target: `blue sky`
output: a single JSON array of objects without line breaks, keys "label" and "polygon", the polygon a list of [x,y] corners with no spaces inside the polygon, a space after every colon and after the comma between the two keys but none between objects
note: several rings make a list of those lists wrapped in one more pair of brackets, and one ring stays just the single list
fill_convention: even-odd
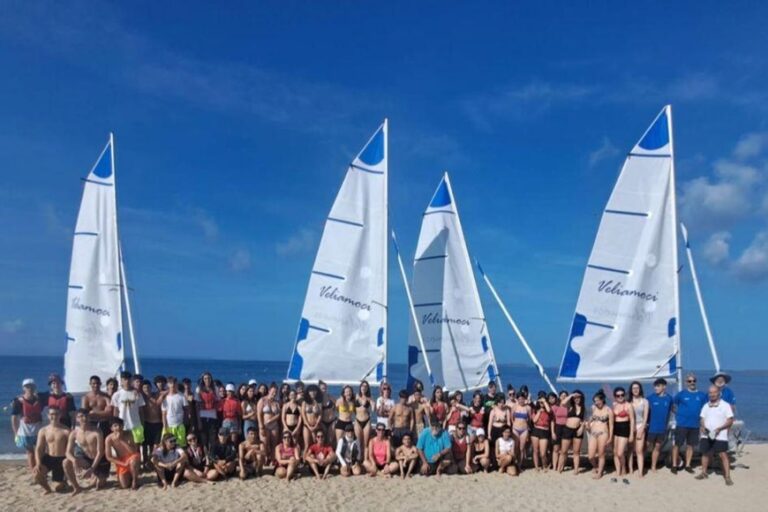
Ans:
[{"label": "blue sky", "polygon": [[[390,221],[406,254],[413,255],[421,214],[444,170],[450,172],[471,254],[481,260],[545,366],[560,362],[587,258],[600,217],[624,156],[665,103],[673,104],[680,217],[689,224],[705,296],[725,368],[766,367],[764,319],[768,302],[768,93],[766,7],[759,4],[732,5],[726,16],[718,2],[621,4],[392,2],[234,2],[216,10],[208,3],[57,3],[5,2],[0,17],[0,293],[0,354],[63,354],[66,289],[73,229],[84,177],[112,130],[115,134],[120,224],[142,355],[287,360],[291,352],[311,266],[322,226],[349,162],[385,116],[390,119]],[[690,279],[683,272],[681,326],[686,367],[711,368]],[[402,283],[390,261],[390,360],[405,361],[408,314]],[[498,361],[527,363],[527,358],[483,285],[479,283]]]}]

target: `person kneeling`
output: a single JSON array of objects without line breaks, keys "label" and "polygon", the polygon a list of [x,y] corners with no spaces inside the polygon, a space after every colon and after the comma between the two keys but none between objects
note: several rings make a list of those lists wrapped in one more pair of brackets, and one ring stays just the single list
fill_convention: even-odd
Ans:
[{"label": "person kneeling", "polygon": [[333,465],[337,460],[337,457],[332,447],[326,443],[324,430],[320,429],[315,432],[315,443],[308,447],[305,456],[305,462],[310,467],[316,478],[319,480],[327,478]]},{"label": "person kneeling", "polygon": [[344,430],[344,435],[339,439],[337,444],[336,455],[341,466],[340,471],[341,476],[347,477],[353,475],[357,476],[362,473],[361,463],[362,455],[359,443],[355,436],[354,427],[351,425],[347,425]]},{"label": "person kneeling", "polygon": [[422,431],[418,438],[417,447],[421,464],[421,474],[426,476],[431,475],[440,475],[451,467],[453,464],[451,453],[452,444],[450,435],[442,428],[442,424],[438,421],[433,421],[430,429],[426,429]]}]

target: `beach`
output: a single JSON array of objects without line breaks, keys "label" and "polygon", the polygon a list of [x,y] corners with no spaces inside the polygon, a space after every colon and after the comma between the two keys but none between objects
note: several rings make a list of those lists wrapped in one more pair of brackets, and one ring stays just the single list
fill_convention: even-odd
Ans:
[{"label": "beach", "polygon": [[629,477],[630,485],[611,481],[612,473],[595,482],[587,472],[575,477],[569,472],[560,475],[550,472],[543,474],[530,469],[517,478],[493,474],[463,476],[415,477],[406,480],[364,476],[351,478],[332,477],[322,483],[305,475],[289,484],[270,476],[243,481],[232,479],[215,485],[184,483],[180,488],[163,491],[156,486],[153,474],[145,473],[142,478],[143,486],[136,492],[116,489],[114,474],[110,476],[109,489],[85,492],[72,498],[67,494],[42,495],[41,487],[31,485],[31,476],[19,460],[0,463],[0,501],[4,510],[45,511],[115,510],[126,511],[164,510],[217,511],[271,510],[276,511],[332,510],[360,512],[374,510],[428,510],[432,512],[466,510],[479,512],[487,510],[619,510],[623,512],[656,510],[707,511],[738,510],[742,512],[764,511],[768,502],[768,488],[765,484],[768,470],[768,444],[754,444],[745,446],[744,454],[736,462],[732,475],[735,485],[727,488],[721,476],[712,473],[706,481],[695,481],[692,475],[682,472],[674,476],[665,468],[642,479]]}]

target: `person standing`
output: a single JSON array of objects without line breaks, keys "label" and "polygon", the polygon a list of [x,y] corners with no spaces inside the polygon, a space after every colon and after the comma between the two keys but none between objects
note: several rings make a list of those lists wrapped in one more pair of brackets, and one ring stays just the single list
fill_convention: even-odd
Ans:
[{"label": "person standing", "polygon": [[685,444],[685,463],[684,470],[689,473],[694,472],[691,466],[694,448],[700,438],[700,414],[708,399],[704,392],[697,390],[697,380],[695,374],[690,373],[685,377],[686,389],[677,393],[674,399],[674,407],[676,418],[676,423],[674,439],[674,444],[672,448],[672,473],[677,474],[679,466],[679,450]]},{"label": "person standing", "polygon": [[726,485],[732,486],[733,482],[730,477],[730,464],[727,453],[728,449],[728,432],[734,421],[734,414],[731,405],[721,397],[721,388],[714,384],[709,389],[709,400],[700,412],[700,422],[701,434],[700,449],[702,456],[701,473],[695,477],[698,481],[708,478],[707,468],[714,453],[720,458]]},{"label": "person standing", "polygon": [[654,474],[657,470],[658,460],[660,456],[662,447],[667,437],[667,427],[672,407],[672,399],[666,392],[667,381],[663,378],[659,378],[654,381],[654,389],[655,393],[648,398],[649,408],[649,421],[647,439],[648,443],[652,446],[651,466],[651,470]]},{"label": "person standing", "polygon": [[[131,376],[131,372],[122,372],[120,376],[121,384],[121,389],[115,392],[112,397],[111,402],[113,409],[114,415],[122,420],[124,429],[132,434],[134,442],[140,446],[144,440],[143,418],[145,402],[142,394],[132,387]],[[112,431],[114,434],[114,425],[112,425]]]},{"label": "person standing", "polygon": [[728,385],[731,381],[731,377],[729,374],[720,371],[710,378],[710,382],[718,387],[720,391],[721,399],[730,404],[735,416],[736,413],[736,401],[735,396],[732,390]]},{"label": "person standing", "polygon": [[185,419],[188,414],[188,407],[189,405],[185,396],[179,392],[177,379],[172,376],[167,378],[167,394],[163,397],[161,405],[162,415],[162,430],[163,434],[172,434],[176,440],[177,447],[186,448],[186,434]]},{"label": "person standing", "polygon": [[380,396],[377,398],[375,406],[377,423],[382,423],[388,431],[390,429],[389,422],[389,416],[395,405],[394,401],[391,397],[392,389],[389,383],[383,382],[380,387]]},{"label": "person standing", "polygon": [[112,409],[110,403],[110,397],[105,393],[101,391],[101,380],[98,375],[94,375],[89,378],[90,391],[82,397],[81,407],[88,411],[88,421],[94,423],[104,436],[109,435],[109,421],[113,415]]},{"label": "person standing", "polygon": [[26,451],[27,460],[30,471],[36,467],[35,449],[38,434],[42,426],[42,412],[44,405],[43,401],[38,397],[34,379],[28,378],[22,381],[22,394],[13,400],[11,408],[11,424],[16,446]]},{"label": "person standing", "polygon": [[60,420],[61,424],[67,428],[71,428],[74,415],[76,410],[74,398],[71,394],[64,391],[63,386],[63,382],[61,378],[58,374],[54,373],[49,376],[48,384],[51,391],[39,394],[44,406],[57,408],[61,411]]}]

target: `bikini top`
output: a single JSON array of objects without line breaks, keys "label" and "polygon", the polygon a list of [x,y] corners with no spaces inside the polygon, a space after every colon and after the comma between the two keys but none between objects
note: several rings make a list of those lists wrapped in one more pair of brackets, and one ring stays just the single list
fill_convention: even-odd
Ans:
[{"label": "bikini top", "polygon": [[593,415],[592,418],[593,420],[598,421],[604,423],[608,423],[609,419],[609,417],[608,415],[602,416]]},{"label": "bikini top", "polygon": [[263,406],[262,411],[262,412],[267,413],[273,414],[274,415],[278,413],[277,406],[277,404],[275,404],[268,402],[267,404]]},{"label": "bikini top", "polygon": [[583,406],[577,413],[575,405],[573,406],[568,408],[567,418],[578,418],[583,421],[584,415],[584,411]]},{"label": "bikini top", "polygon": [[286,416],[299,416],[300,412],[299,413],[299,408],[300,407],[296,406],[292,409],[289,405],[286,405]]},{"label": "bikini top", "polygon": [[638,405],[634,405],[634,403],[633,403],[635,415],[636,422],[639,423],[643,421],[645,403],[641,400]]},{"label": "bikini top", "polygon": [[341,405],[338,406],[338,411],[341,415],[341,413],[345,414],[349,414],[353,413],[355,409],[353,405],[351,404],[347,404],[346,402],[342,401]]},{"label": "bikini top", "polygon": [[513,414],[513,418],[518,419],[527,420],[529,415],[527,410],[522,411],[524,412],[514,412]]},{"label": "bikini top", "polygon": [[333,400],[329,399],[323,403],[322,407],[324,410],[331,409],[335,408],[335,403]]},{"label": "bikini top", "polygon": [[371,405],[371,404],[370,400],[364,400],[364,401],[356,397],[355,402],[356,407],[361,407],[366,409],[370,409]]},{"label": "bikini top", "polygon": [[616,408],[614,406],[615,416],[618,418],[628,418],[629,416],[626,406],[621,409],[622,410],[617,411],[615,410]]}]

